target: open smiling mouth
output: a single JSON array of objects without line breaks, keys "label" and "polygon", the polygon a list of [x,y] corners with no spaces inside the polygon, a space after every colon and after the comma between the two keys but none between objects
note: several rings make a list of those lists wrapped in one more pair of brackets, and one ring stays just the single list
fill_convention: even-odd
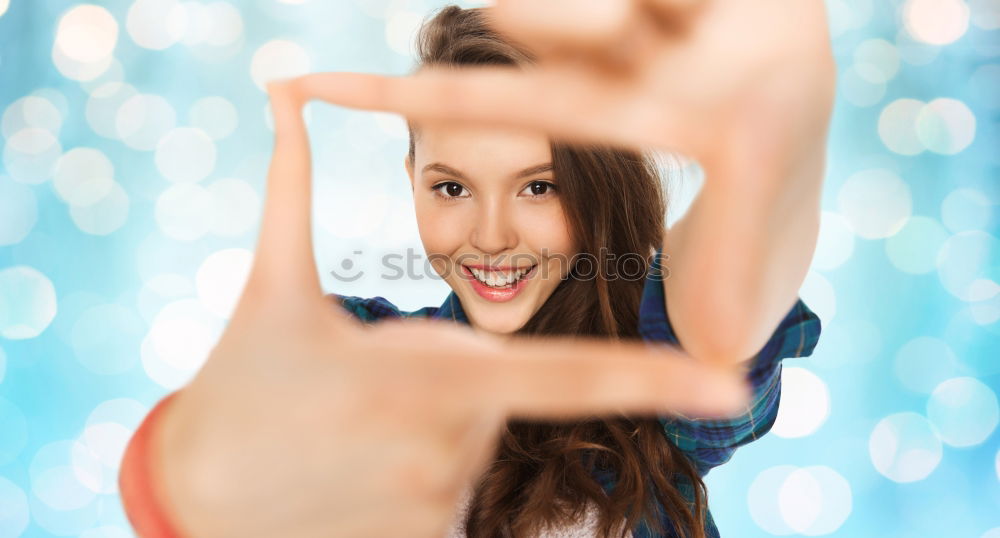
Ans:
[{"label": "open smiling mouth", "polygon": [[465,275],[470,277],[480,284],[489,288],[501,290],[506,289],[512,289],[518,286],[520,282],[530,277],[534,274],[537,264],[515,270],[493,271],[462,265],[463,271]]}]

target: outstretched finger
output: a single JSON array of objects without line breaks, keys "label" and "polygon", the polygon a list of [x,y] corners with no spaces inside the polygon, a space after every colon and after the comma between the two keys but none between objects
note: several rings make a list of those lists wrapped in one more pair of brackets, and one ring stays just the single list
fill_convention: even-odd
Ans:
[{"label": "outstretched finger", "polygon": [[505,411],[514,416],[544,419],[564,419],[610,413],[645,414],[664,414],[715,418],[736,416],[748,408],[752,392],[744,373],[737,368],[721,367],[692,357],[672,347],[633,342],[616,342],[594,339],[579,340],[561,339],[535,342],[528,341],[511,343],[505,350],[511,357],[489,361],[487,368],[489,379],[484,384],[492,390],[484,391],[484,405],[489,406],[489,401],[499,402]]}]

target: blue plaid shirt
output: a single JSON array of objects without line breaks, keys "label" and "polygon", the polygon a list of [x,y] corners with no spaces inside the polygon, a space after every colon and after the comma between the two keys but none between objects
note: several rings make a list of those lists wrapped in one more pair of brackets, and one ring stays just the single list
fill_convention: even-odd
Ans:
[{"label": "blue plaid shirt", "polygon": [[[758,439],[770,430],[777,415],[781,386],[781,361],[785,358],[809,356],[817,344],[821,330],[820,318],[798,299],[763,347],[751,360],[748,377],[753,389],[752,403],[744,413],[734,418],[722,420],[690,418],[670,415],[659,418],[667,436],[694,464],[703,478],[711,469],[728,461],[738,447]],[[363,322],[373,322],[383,318],[413,317],[418,318],[448,319],[465,324],[469,323],[456,294],[452,291],[440,307],[424,307],[414,311],[402,311],[384,297],[365,298],[330,294],[332,298]],[[639,315],[639,333],[645,341],[666,343],[681,348],[666,313],[660,253],[658,249],[645,280]],[[676,486],[691,504],[694,500],[694,486],[681,475],[676,475]],[[609,491],[614,488],[614,475],[597,470],[593,476]],[[710,511],[706,510],[705,524],[708,538],[719,538],[719,532]],[[653,534],[644,526],[632,530],[635,538],[649,537]],[[668,536],[677,536],[673,524],[668,520],[662,520]]]}]

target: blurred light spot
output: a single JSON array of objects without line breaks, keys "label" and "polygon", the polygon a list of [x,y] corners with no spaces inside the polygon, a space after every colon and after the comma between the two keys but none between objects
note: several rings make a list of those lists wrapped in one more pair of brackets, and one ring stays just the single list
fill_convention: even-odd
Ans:
[{"label": "blurred light spot", "polygon": [[333,236],[341,238],[353,238],[367,236],[377,230],[385,217],[388,198],[381,186],[361,181],[344,182],[327,179],[315,182],[315,200],[313,212],[313,221]]},{"label": "blurred light spot", "polygon": [[947,195],[942,203],[941,213],[944,225],[952,232],[958,232],[972,230],[985,230],[992,218],[992,203],[984,194],[977,190],[966,188],[961,188],[953,191]]},{"label": "blurred light spot", "polygon": [[780,437],[789,438],[802,437],[812,434],[825,422],[829,415],[830,401],[826,383],[815,374],[807,369],[799,367],[783,367],[782,374],[781,404],[771,432]]},{"label": "blurred light spot", "polygon": [[916,39],[933,45],[946,45],[959,39],[968,30],[970,13],[968,5],[963,0],[908,0],[903,8],[903,20],[907,31]]},{"label": "blurred light spot", "polygon": [[121,527],[110,525],[101,525],[103,526],[96,527],[83,531],[79,536],[79,538],[132,538],[133,534]]},{"label": "blurred light spot", "polygon": [[3,163],[7,171],[14,180],[24,183],[37,184],[45,181],[51,177],[55,164],[62,152],[61,146],[57,138],[49,130],[38,128],[25,128],[15,133],[9,137],[3,151]]},{"label": "blurred light spot", "polygon": [[912,65],[919,66],[928,64],[937,58],[941,51],[941,47],[921,42],[913,39],[905,29],[900,29],[897,33],[895,41],[896,46],[902,60]]},{"label": "blurred light spot", "polygon": [[851,513],[852,505],[851,485],[837,472],[826,466],[810,466],[797,469],[788,474],[779,488],[778,499],[781,515],[790,528],[805,535],[814,536],[833,533],[840,527]]},{"label": "blurred light spot", "polygon": [[940,463],[942,456],[942,445],[932,425],[922,415],[912,412],[900,412],[888,416],[877,423],[869,438],[869,454],[873,464],[877,471],[891,480],[902,483],[918,481],[927,477]]},{"label": "blurred light spot", "polygon": [[[4,507],[0,512],[0,536],[9,537],[16,537],[21,536],[27,528],[30,521],[28,500],[23,490],[5,477],[0,476],[0,507]],[[0,15],[6,8],[6,0],[0,0]]]},{"label": "blurred light spot", "polygon": [[915,121],[915,128],[917,136],[921,142],[928,150],[945,155],[953,155],[962,151],[972,143],[975,137],[976,127],[976,118],[964,103],[955,99],[939,98],[930,102],[922,108]]},{"label": "blurred light spot", "polygon": [[53,47],[51,57],[53,63],[60,74],[69,79],[82,82],[92,81],[106,73],[113,63],[114,57],[109,55],[99,61],[87,63],[82,63],[67,57],[61,48],[57,47]]},{"label": "blurred light spot", "polygon": [[936,260],[942,246],[949,236],[948,232],[934,219],[921,216],[915,216],[908,219],[902,229],[897,233],[887,238],[884,245],[888,259],[896,269],[911,274],[927,274],[936,268]]},{"label": "blurred light spot", "polygon": [[204,131],[212,140],[219,140],[225,138],[234,132],[239,123],[237,110],[229,101],[222,97],[212,96],[199,99],[190,109],[189,116],[191,125]]},{"label": "blurred light spot", "polygon": [[[989,530],[980,536],[980,538],[1000,538],[1000,527],[996,527]],[[1000,469],[1000,463],[998,463],[998,469]],[[1000,457],[998,457],[998,462],[1000,462]],[[998,456],[1000,456],[1000,452],[998,452]],[[1000,476],[1000,472],[998,472],[998,476]]]},{"label": "blurred light spot", "polygon": [[837,37],[849,31],[861,28],[868,24],[872,16],[872,0],[826,0],[826,4],[832,37]]},{"label": "blurred light spot", "polygon": [[36,337],[47,328],[55,316],[57,309],[55,289],[52,283],[45,275],[31,267],[21,265],[0,270],[0,336],[9,339],[27,339]]},{"label": "blurred light spot", "polygon": [[37,222],[38,206],[36,198],[32,189],[25,185],[11,181],[6,176],[0,175],[0,246],[11,245],[21,242],[32,230]]},{"label": "blurred light spot", "polygon": [[379,127],[387,134],[391,137],[402,140],[407,140],[409,135],[406,120],[397,114],[382,112],[374,112],[373,118]]},{"label": "blurred light spot", "polygon": [[836,293],[833,287],[827,279],[819,273],[814,271],[809,271],[800,289],[800,298],[822,319],[823,323],[831,323],[835,317],[837,309]]},{"label": "blurred light spot", "polygon": [[0,384],[2,384],[5,377],[6,371],[6,355],[1,346],[0,349]]},{"label": "blurred light spot", "polygon": [[1000,92],[995,90],[1000,87],[1000,64],[987,64],[979,67],[972,75],[969,82],[972,93],[976,101],[977,101],[987,108],[994,110],[1000,108]]},{"label": "blurred light spot", "polygon": [[117,182],[113,182],[107,195],[96,202],[86,206],[70,206],[70,215],[73,221],[80,230],[91,235],[107,235],[119,229],[126,222],[129,212],[130,203],[128,195]]},{"label": "blurred light spot", "polygon": [[92,93],[103,85],[111,83],[122,83],[124,80],[124,68],[121,62],[116,58],[112,57],[108,66],[96,76],[90,79],[79,81],[80,87],[84,89],[88,94]]},{"label": "blurred light spot", "polygon": [[882,77],[873,66],[866,64],[856,64],[844,71],[837,84],[838,89],[849,102],[859,107],[873,106],[882,100],[886,92],[886,84],[878,79]]},{"label": "blurred light spot", "polygon": [[156,148],[155,160],[158,171],[168,180],[175,182],[195,182],[205,178],[212,172],[216,164],[216,147],[211,138],[201,129],[186,127],[180,127],[169,131],[160,141]]},{"label": "blurred light spot", "polygon": [[[996,474],[999,481],[1000,479],[1000,449],[998,449],[995,459],[995,466]],[[1000,532],[998,532],[998,538],[1000,538]],[[1000,531],[1000,527],[996,530]]]},{"label": "blurred light spot", "polygon": [[74,6],[61,17],[56,31],[55,44],[67,58],[83,63],[91,63],[98,62],[111,55],[116,45],[118,34],[118,25],[111,13],[99,6],[88,4]]},{"label": "blurred light spot", "polygon": [[72,510],[82,508],[95,500],[95,493],[80,482],[71,466],[59,466],[44,470],[32,483],[32,491],[40,500],[55,510]]},{"label": "blurred light spot", "polygon": [[927,417],[937,430],[940,438],[943,442],[956,447],[967,447],[980,444],[992,434],[1000,418],[1000,411],[995,393],[981,381],[972,377],[956,377],[943,382],[935,388],[927,402]]},{"label": "blurred light spot", "polygon": [[231,4],[227,2],[214,2],[207,4],[202,4],[194,2],[184,2],[184,7],[187,14],[188,24],[187,31],[183,37],[183,43],[188,46],[201,45],[208,45],[218,47],[224,47],[237,42],[242,37],[244,25],[239,11]]},{"label": "blurred light spot", "polygon": [[870,66],[871,70],[861,71],[866,75],[872,77],[872,82],[888,82],[896,76],[900,67],[900,59],[898,51],[894,45],[883,39],[868,39],[857,46],[854,51],[854,61],[856,65]]},{"label": "blurred light spot", "polygon": [[751,483],[747,493],[747,503],[750,514],[755,524],[761,529],[773,535],[789,535],[795,532],[785,520],[779,500],[782,487],[789,476],[800,468],[793,465],[778,465],[766,469],[758,474]]},{"label": "blurred light spot", "polygon": [[191,297],[194,293],[194,286],[190,279],[181,275],[172,273],[163,273],[155,276],[145,281],[138,294],[137,307],[144,320],[149,323],[165,305],[178,299]]},{"label": "blurred light spot", "polygon": [[118,491],[117,482],[117,474],[126,446],[133,432],[122,424],[109,422],[87,425],[77,443],[82,449],[73,453],[84,453],[95,458],[100,467],[98,473],[94,473],[92,477],[100,479],[86,482],[82,481],[87,487],[96,493],[113,494]]},{"label": "blurred light spot", "polygon": [[902,98],[894,101],[884,108],[880,116],[878,126],[879,136],[888,149],[898,154],[911,156],[919,154],[926,149],[923,143],[917,136],[916,127],[917,119],[924,107],[924,102],[914,99]]},{"label": "blurred light spot", "polygon": [[127,101],[138,93],[131,85],[124,83],[110,82],[99,87],[91,93],[87,102],[85,114],[88,124],[95,133],[105,138],[118,139],[117,122],[117,111]]},{"label": "blurred light spot", "polygon": [[159,227],[166,236],[183,241],[192,241],[200,238],[208,232],[214,221],[214,198],[208,190],[200,185],[188,183],[181,183],[170,186],[157,198],[155,210],[156,221]]},{"label": "blurred light spot", "polygon": [[858,172],[848,178],[841,187],[837,199],[839,211],[846,217],[855,233],[866,239],[878,239],[892,236],[902,229],[911,214],[912,208],[910,189],[897,175],[887,169],[871,169]]},{"label": "blurred light spot", "polygon": [[177,43],[184,35],[187,24],[187,13],[181,4],[175,0],[136,0],[128,10],[126,25],[127,31],[134,42],[140,47],[156,50],[163,50]]},{"label": "blurred light spot", "polygon": [[1000,244],[996,237],[981,231],[975,230],[956,233],[944,242],[937,259],[938,276],[942,284],[947,291],[961,300],[970,302],[983,299],[976,295],[976,282],[982,279],[997,281],[1000,277],[996,272],[1000,265]]},{"label": "blurred light spot", "polygon": [[107,156],[98,149],[81,147],[72,149],[61,156],[56,165],[53,182],[53,186],[58,195],[66,202],[75,206],[85,206],[93,204],[108,196],[114,185],[114,168]]},{"label": "blurred light spot", "polygon": [[971,0],[970,3],[972,24],[980,28],[986,30],[994,30],[1000,28],[1000,1],[996,0]]},{"label": "blurred light spot", "polygon": [[139,94],[131,97],[121,105],[116,114],[115,124],[118,135],[125,144],[134,149],[141,150],[151,150],[156,149],[159,142],[176,124],[176,114],[170,103],[162,96],[150,94]]},{"label": "blurred light spot", "polygon": [[970,284],[970,293],[978,301],[969,305],[970,316],[974,322],[980,325],[988,326],[1000,321],[1000,284],[991,280],[983,279],[979,279]]},{"label": "blurred light spot", "polygon": [[308,52],[300,45],[294,42],[286,40],[273,40],[264,44],[254,53],[251,63],[251,76],[258,89],[265,90],[267,82],[277,79],[293,78],[308,73],[311,69],[311,62]]},{"label": "blurred light spot", "polygon": [[151,329],[142,345],[141,354],[143,366],[150,379],[169,390],[174,390],[183,386],[197,373],[215,345],[222,330],[222,320],[210,313],[196,299],[185,299],[168,304],[154,319]]},{"label": "blurred light spot", "polygon": [[135,430],[148,413],[150,408],[131,398],[116,398],[106,400],[95,406],[85,421],[85,428],[99,424],[111,422],[120,424],[131,430]]},{"label": "blurred light spot", "polygon": [[[5,14],[9,7],[9,1],[11,0],[0,0],[0,16],[3,16]],[[14,533],[15,535],[18,533]]]},{"label": "blurred light spot", "polygon": [[146,326],[135,312],[119,304],[106,304],[91,308],[80,315],[73,327],[71,338],[74,353],[84,367],[98,375],[110,375],[123,373],[132,368],[138,358],[140,344]]},{"label": "blurred light spot", "polygon": [[213,199],[213,217],[210,229],[213,234],[223,237],[237,237],[249,231],[257,221],[260,212],[261,200],[256,191],[244,180],[233,178],[224,178],[210,184],[206,187]]},{"label": "blurred light spot", "polygon": [[0,430],[4,433],[0,438],[0,466],[8,464],[16,460],[28,441],[27,420],[17,405],[0,395]]},{"label": "blurred light spot", "polygon": [[948,344],[941,339],[925,336],[919,336],[909,341],[900,348],[895,357],[894,366],[895,374],[903,386],[912,391],[922,394],[930,394],[939,383],[958,374],[960,367],[956,356]]},{"label": "blurred light spot", "polygon": [[33,95],[29,95],[16,100],[7,107],[2,119],[2,132],[4,137],[8,138],[20,131],[27,128],[37,128],[46,130],[57,137],[63,122],[63,116],[55,104],[48,99]]},{"label": "blurred light spot", "polygon": [[851,257],[854,249],[854,233],[848,220],[841,214],[830,211],[822,211],[819,235],[816,252],[813,259],[812,268],[822,270],[831,270],[841,266]]},{"label": "blurred light spot", "polygon": [[224,319],[228,319],[233,311],[245,285],[252,264],[253,254],[248,250],[240,248],[230,248],[213,253],[203,262],[197,271],[195,279],[198,297],[207,310]]},{"label": "blurred light spot", "polygon": [[389,16],[385,27],[386,41],[390,48],[394,51],[405,56],[413,56],[415,43],[414,43],[416,32],[423,21],[423,15],[416,12],[401,10],[394,10]]}]

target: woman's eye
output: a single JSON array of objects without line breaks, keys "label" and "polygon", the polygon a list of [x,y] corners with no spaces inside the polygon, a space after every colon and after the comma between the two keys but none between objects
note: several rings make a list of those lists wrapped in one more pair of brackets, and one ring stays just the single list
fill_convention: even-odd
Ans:
[{"label": "woman's eye", "polygon": [[465,188],[460,184],[453,182],[443,182],[432,187],[432,189],[436,191],[444,198],[448,200],[458,198],[463,198],[462,193]]},{"label": "woman's eye", "polygon": [[530,196],[544,196],[556,190],[553,183],[545,181],[532,181],[525,189]]}]

